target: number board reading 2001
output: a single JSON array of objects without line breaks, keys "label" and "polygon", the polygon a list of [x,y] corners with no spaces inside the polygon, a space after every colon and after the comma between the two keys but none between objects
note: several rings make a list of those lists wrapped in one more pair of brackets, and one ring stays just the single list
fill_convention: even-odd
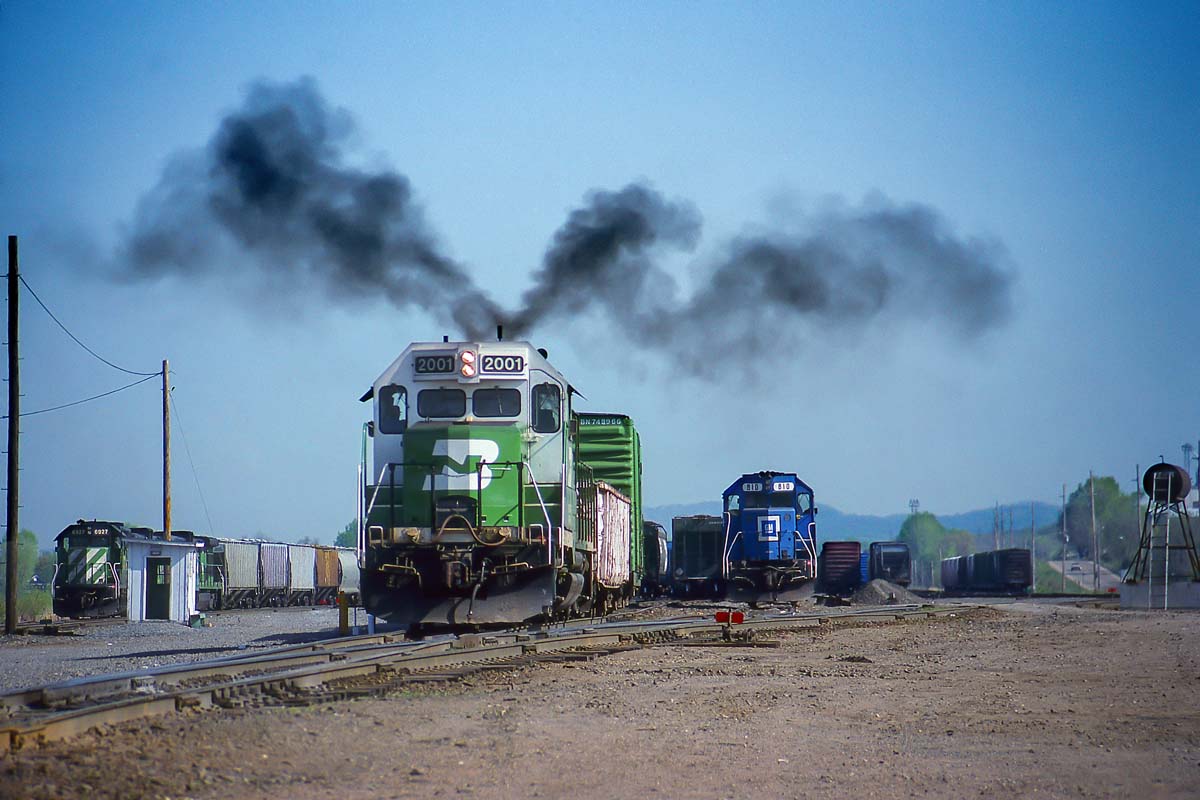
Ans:
[{"label": "number board reading 2001", "polygon": [[455,355],[440,354],[440,355],[417,356],[415,359],[414,367],[416,374],[434,374],[451,373],[455,371]]},{"label": "number board reading 2001", "polygon": [[525,360],[523,356],[515,355],[483,354],[481,358],[481,372],[489,374],[520,374],[524,372],[525,366]]}]

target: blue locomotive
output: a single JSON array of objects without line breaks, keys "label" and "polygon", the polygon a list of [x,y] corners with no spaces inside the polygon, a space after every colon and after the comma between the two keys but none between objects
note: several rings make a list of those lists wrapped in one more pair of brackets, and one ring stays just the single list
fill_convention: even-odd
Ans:
[{"label": "blue locomotive", "polygon": [[729,599],[751,603],[799,601],[811,588],[817,565],[815,508],[812,489],[793,473],[763,471],[743,475],[723,492],[724,524],[723,570]]}]

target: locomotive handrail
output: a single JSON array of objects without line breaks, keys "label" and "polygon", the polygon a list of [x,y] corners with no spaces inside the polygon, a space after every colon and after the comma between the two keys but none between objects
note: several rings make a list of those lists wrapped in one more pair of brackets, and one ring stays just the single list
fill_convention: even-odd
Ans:
[{"label": "locomotive handrail", "polygon": [[729,557],[732,551],[733,547],[741,533],[741,530],[730,541],[730,534],[732,522],[732,515],[729,511],[725,511],[721,514],[725,521],[725,527],[722,557],[722,577],[728,577],[730,572],[729,561]]},{"label": "locomotive handrail", "polygon": [[107,565],[114,578],[114,586],[116,591],[116,595],[119,600],[119,598],[121,587],[120,579],[112,562],[110,560]]},{"label": "locomotive handrail", "polygon": [[814,577],[815,575],[817,559],[816,546],[816,525],[815,521],[809,521],[807,528],[809,536],[806,540],[804,536],[798,537],[805,548],[806,552],[812,560]]},{"label": "locomotive handrail", "polygon": [[528,468],[531,482],[533,486],[537,497],[545,520],[547,524],[547,556],[548,562],[555,566],[559,566],[556,562],[553,552],[553,526],[538,484],[531,466],[528,462],[523,462],[525,467]]}]

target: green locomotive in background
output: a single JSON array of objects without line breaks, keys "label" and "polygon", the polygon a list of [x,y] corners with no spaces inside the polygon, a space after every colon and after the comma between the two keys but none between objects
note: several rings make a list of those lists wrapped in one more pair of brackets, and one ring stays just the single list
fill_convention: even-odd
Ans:
[{"label": "green locomotive in background", "polygon": [[369,612],[413,629],[496,625],[601,613],[628,601],[642,581],[641,453],[638,433],[627,415],[577,413],[572,405],[576,392],[541,351],[524,342],[440,342],[410,344],[361,399],[374,401],[372,420],[364,426],[358,514],[363,603]]}]

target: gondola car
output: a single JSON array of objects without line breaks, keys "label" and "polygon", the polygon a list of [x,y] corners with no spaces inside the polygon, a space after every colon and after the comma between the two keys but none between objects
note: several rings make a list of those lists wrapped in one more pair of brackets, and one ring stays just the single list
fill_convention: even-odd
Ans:
[{"label": "gondola car", "polygon": [[362,399],[373,403],[372,419],[364,427],[359,492],[359,538],[362,601],[369,612],[411,629],[482,627],[600,613],[626,602],[640,583],[642,552],[640,439],[629,417],[618,414],[579,414],[573,407],[573,388],[541,351],[524,342],[506,342],[492,341],[412,343],[376,380]]}]

